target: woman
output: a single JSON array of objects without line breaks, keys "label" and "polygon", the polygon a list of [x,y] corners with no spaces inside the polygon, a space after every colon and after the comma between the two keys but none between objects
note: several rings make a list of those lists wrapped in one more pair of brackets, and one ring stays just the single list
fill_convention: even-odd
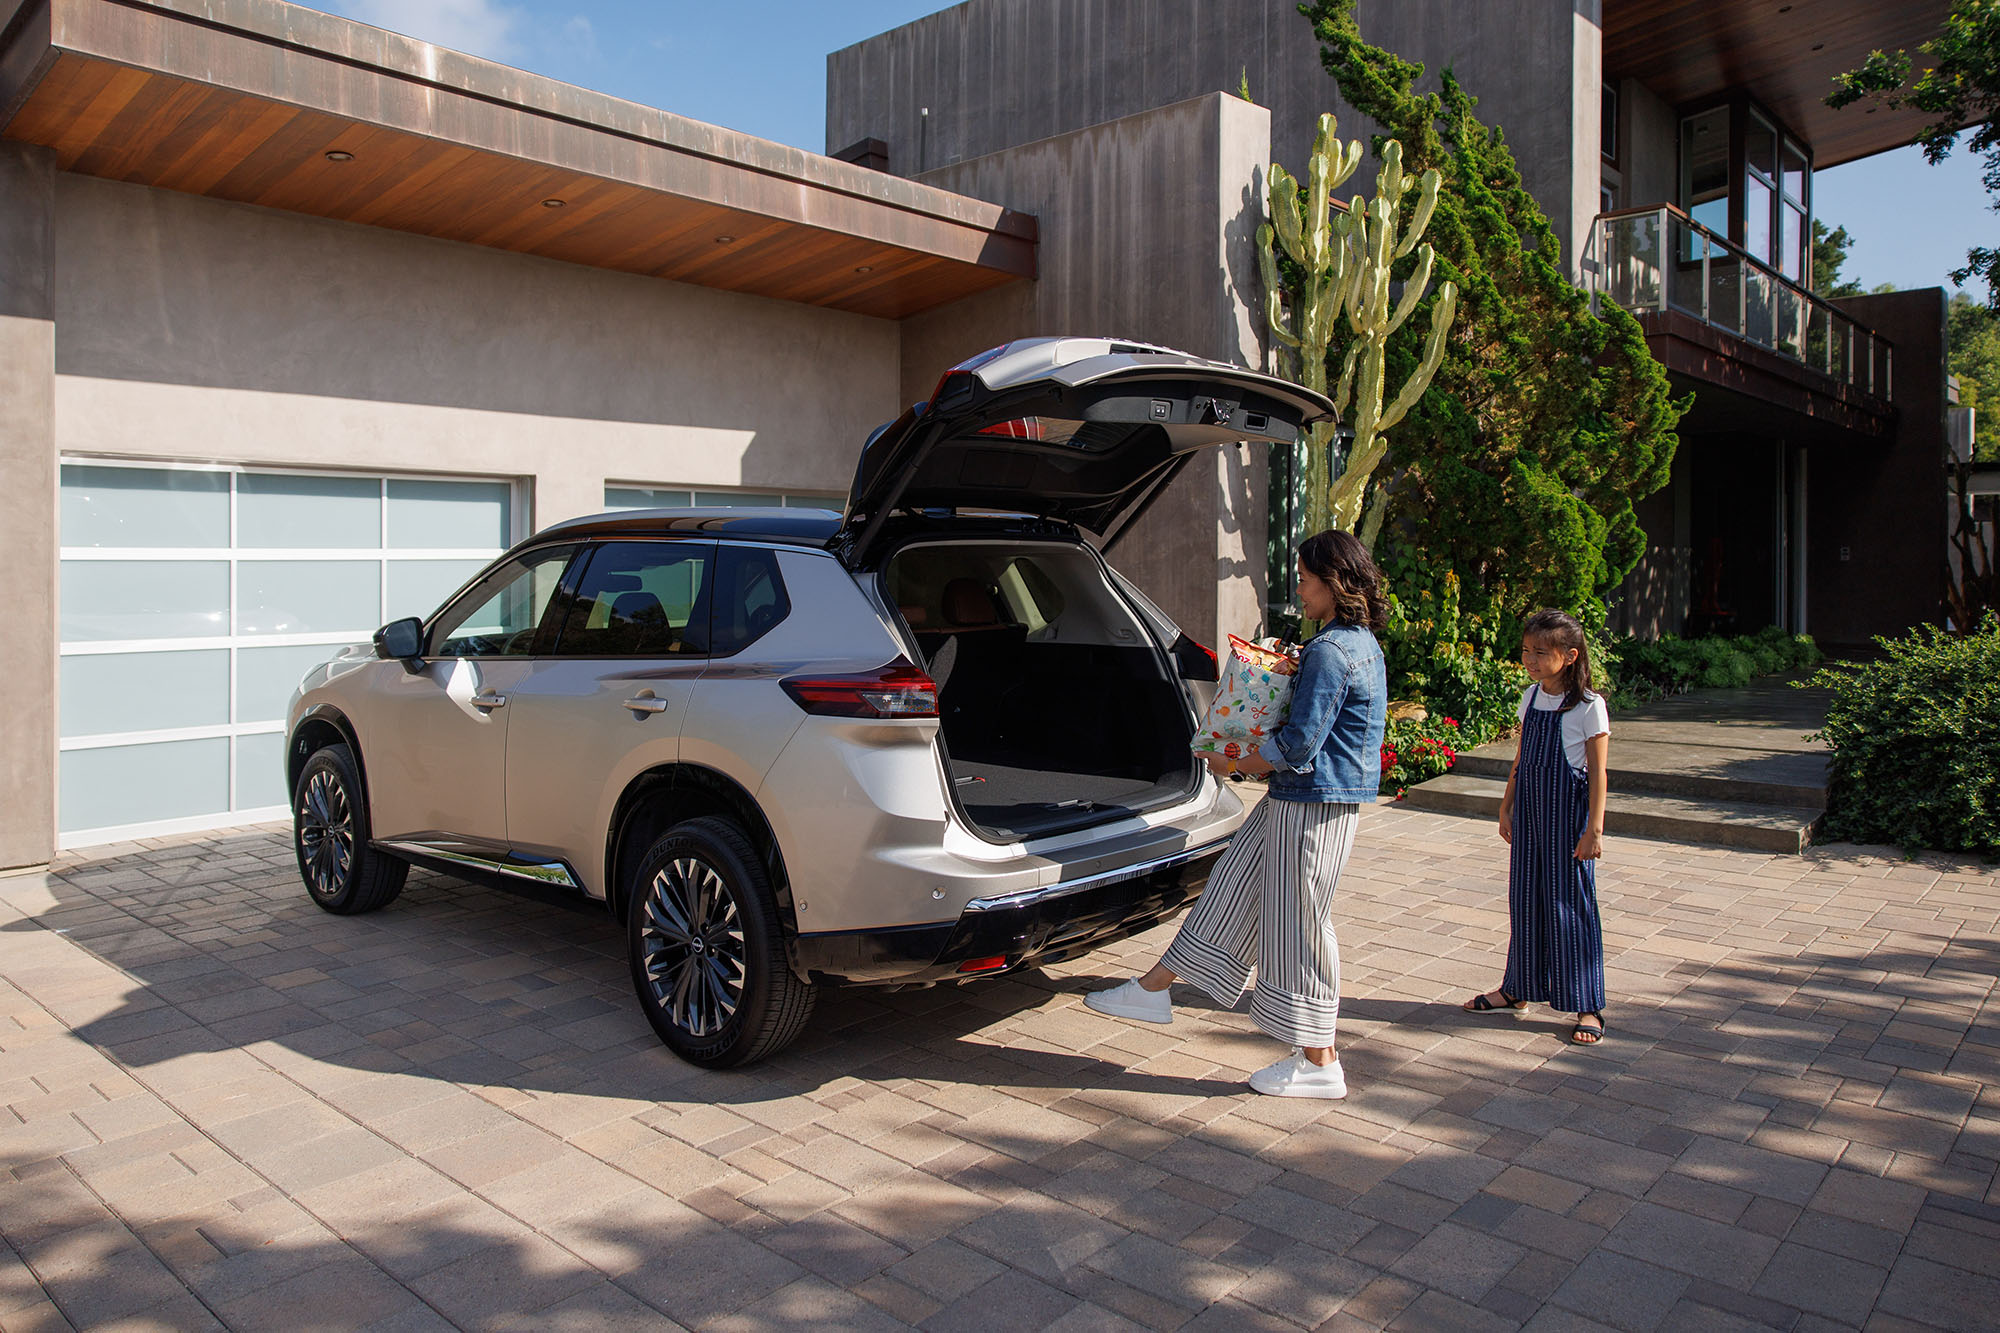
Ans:
[{"label": "woman", "polygon": [[1386,621],[1380,574],[1362,544],[1349,533],[1326,531],[1309,538],[1299,549],[1299,599],[1303,615],[1326,626],[1302,647],[1293,683],[1289,716],[1254,755],[1238,761],[1204,756],[1212,772],[1269,776],[1268,794],[1253,810],[1210,876],[1209,884],[1159,963],[1142,976],[1085,997],[1086,1005],[1100,1013],[1162,1024],[1173,1021],[1168,985],[1184,978],[1227,1008],[1241,998],[1254,964],[1257,978],[1250,1015],[1260,1029],[1294,1048],[1293,1053],[1250,1076],[1250,1087],[1267,1095],[1339,1098],[1347,1091],[1335,1048],[1339,977],[1338,946],[1330,909],[1340,873],[1352,846],[1360,806],[1378,795],[1387,692],[1383,655],[1375,636]]}]

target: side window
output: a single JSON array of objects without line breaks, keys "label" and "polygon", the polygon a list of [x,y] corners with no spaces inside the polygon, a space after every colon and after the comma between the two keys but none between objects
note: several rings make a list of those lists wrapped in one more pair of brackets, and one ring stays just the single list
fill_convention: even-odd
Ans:
[{"label": "side window", "polygon": [[749,646],[788,616],[791,606],[774,551],[749,547],[723,546],[720,551],[718,587],[712,620],[713,656],[729,656]]},{"label": "side window", "polygon": [[714,575],[715,547],[711,542],[609,542],[590,552],[554,651],[564,657],[601,657],[701,655],[707,654],[708,584]]},{"label": "side window", "polygon": [[429,655],[436,657],[519,657],[533,654],[538,630],[575,546],[540,549],[505,563],[482,578],[444,610],[432,624]]}]

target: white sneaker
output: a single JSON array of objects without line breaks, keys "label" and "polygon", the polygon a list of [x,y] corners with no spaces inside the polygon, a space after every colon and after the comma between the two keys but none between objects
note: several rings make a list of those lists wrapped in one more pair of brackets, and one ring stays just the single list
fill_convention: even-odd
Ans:
[{"label": "white sneaker", "polygon": [[1083,1001],[1091,1010],[1108,1015],[1163,1025],[1173,1022],[1171,1000],[1167,990],[1149,991],[1140,986],[1136,978],[1114,987],[1086,994]]},{"label": "white sneaker", "polygon": [[1266,1095],[1334,1099],[1344,1098],[1347,1093],[1343,1070],[1337,1058],[1324,1066],[1316,1065],[1296,1049],[1283,1059],[1252,1074],[1247,1082],[1253,1090]]}]

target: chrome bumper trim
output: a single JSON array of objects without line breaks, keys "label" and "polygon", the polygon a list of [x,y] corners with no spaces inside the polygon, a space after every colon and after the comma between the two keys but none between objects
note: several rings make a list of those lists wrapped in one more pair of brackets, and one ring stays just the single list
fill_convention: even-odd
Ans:
[{"label": "chrome bumper trim", "polygon": [[965,914],[1021,908],[1104,886],[1142,877],[1221,852],[1230,840],[1223,838],[1149,861],[1077,879],[994,897],[971,900],[964,908]]}]

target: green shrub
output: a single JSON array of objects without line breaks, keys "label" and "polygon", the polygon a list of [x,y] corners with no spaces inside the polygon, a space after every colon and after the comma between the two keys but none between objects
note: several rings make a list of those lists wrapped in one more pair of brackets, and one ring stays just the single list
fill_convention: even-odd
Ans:
[{"label": "green shrub", "polygon": [[1690,640],[1667,635],[1653,641],[1619,637],[1606,645],[1606,656],[1615,664],[1611,677],[1616,689],[1605,688],[1617,707],[1626,707],[1697,688],[1736,688],[1757,676],[1792,673],[1818,665],[1822,657],[1809,635],[1794,635],[1778,628],[1767,628],[1751,635],[1736,637],[1713,636]]},{"label": "green shrub", "polygon": [[1432,715],[1457,720],[1455,747],[1468,748],[1488,741],[1515,724],[1518,699],[1527,682],[1518,665],[1518,641],[1509,641],[1491,620],[1462,610],[1458,578],[1450,571],[1433,572],[1414,559],[1391,557],[1389,621],[1382,638],[1391,699],[1419,699]]},{"label": "green shrub", "polygon": [[1975,633],[1955,639],[1933,626],[1922,626],[1900,639],[1877,638],[1886,656],[1876,663],[1832,663],[1805,683],[1832,691],[1825,727],[1816,735],[1832,747],[1828,808],[1822,831],[1832,839],[1957,851],[2000,851],[2000,618],[1990,611]]}]

